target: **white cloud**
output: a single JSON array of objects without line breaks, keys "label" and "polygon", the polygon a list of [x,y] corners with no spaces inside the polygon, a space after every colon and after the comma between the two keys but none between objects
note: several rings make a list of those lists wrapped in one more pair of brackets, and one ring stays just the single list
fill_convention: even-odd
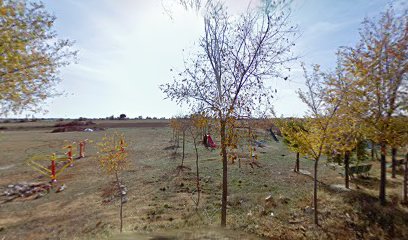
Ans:
[{"label": "white cloud", "polygon": [[[171,116],[183,111],[172,102],[162,100],[164,96],[157,85],[171,81],[173,74],[169,69],[183,69],[183,48],[187,54],[199,37],[203,29],[200,15],[193,11],[188,12],[176,4],[171,4],[173,0],[156,0],[152,1],[140,0],[81,0],[63,1],[45,0],[46,6],[57,15],[57,32],[63,37],[68,37],[77,41],[76,48],[80,49],[80,60],[78,65],[72,65],[62,70],[62,82],[59,88],[69,93],[66,97],[62,97],[51,100],[48,106],[49,112],[46,117],[77,117],[81,116],[102,117],[124,113],[131,117],[142,116]],[[294,22],[299,23],[303,34],[297,43],[295,50],[298,54],[304,56],[301,60],[307,63],[318,63],[328,68],[334,65],[336,48],[341,45],[353,43],[357,37],[358,23],[366,16],[382,10],[386,0],[376,0],[367,5],[365,1],[313,1],[295,0],[292,5]],[[303,76],[297,63],[292,68],[290,81],[277,80],[272,83],[278,90],[275,108],[279,114],[301,116],[305,109],[295,92],[303,84]],[[255,6],[260,0],[230,0],[227,4],[232,12],[241,12],[250,3]],[[171,8],[171,19],[163,5]]]}]

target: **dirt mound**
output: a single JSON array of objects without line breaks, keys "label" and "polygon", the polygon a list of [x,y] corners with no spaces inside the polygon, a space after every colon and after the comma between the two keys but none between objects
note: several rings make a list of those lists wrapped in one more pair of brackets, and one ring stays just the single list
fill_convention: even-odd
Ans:
[{"label": "dirt mound", "polygon": [[89,130],[96,131],[102,131],[106,129],[99,127],[91,127],[91,128],[84,126],[86,127],[78,126],[68,126],[66,127],[59,127],[53,130],[52,133],[66,132],[70,132],[81,131],[79,132],[86,131],[91,131]]},{"label": "dirt mound", "polygon": [[97,124],[91,121],[85,121],[75,120],[67,123],[62,122],[64,123],[58,123],[53,126],[55,127],[71,127],[86,126],[95,125]]},{"label": "dirt mound", "polygon": [[159,128],[168,127],[169,125],[167,121],[141,121],[135,122],[129,121],[119,120],[117,121],[110,121],[102,122],[98,123],[98,126],[106,128]]},{"label": "dirt mound", "polygon": [[85,131],[101,131],[106,129],[100,127],[96,127],[96,123],[95,123],[91,121],[83,121],[76,120],[66,123],[58,123],[53,126],[57,128],[53,130],[52,133],[66,132]]}]

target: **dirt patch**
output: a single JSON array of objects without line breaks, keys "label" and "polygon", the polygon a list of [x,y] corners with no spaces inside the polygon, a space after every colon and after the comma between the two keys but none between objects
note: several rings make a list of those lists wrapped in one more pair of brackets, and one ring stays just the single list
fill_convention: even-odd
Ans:
[{"label": "dirt patch", "polygon": [[102,203],[103,204],[110,204],[116,201],[120,201],[122,194],[122,203],[126,203],[128,201],[128,197],[126,195],[128,191],[127,187],[124,184],[120,183],[120,189],[118,186],[117,182],[112,182],[101,190],[103,191],[102,192],[101,197],[103,198]]},{"label": "dirt patch", "polygon": [[[27,131],[32,130],[53,129],[75,127],[84,127],[92,129],[96,127],[103,128],[164,128],[169,126],[169,120],[99,120],[93,119],[84,121],[77,120],[63,121],[47,120],[32,122],[0,122],[0,130],[5,131]],[[65,131],[59,130],[61,132]]]},{"label": "dirt patch", "polygon": [[91,121],[73,121],[66,123],[59,123],[55,124],[56,129],[53,130],[52,133],[64,132],[87,131],[100,131],[104,130],[108,128],[161,128],[168,127],[168,122],[129,122],[117,121],[107,122],[95,123]]}]

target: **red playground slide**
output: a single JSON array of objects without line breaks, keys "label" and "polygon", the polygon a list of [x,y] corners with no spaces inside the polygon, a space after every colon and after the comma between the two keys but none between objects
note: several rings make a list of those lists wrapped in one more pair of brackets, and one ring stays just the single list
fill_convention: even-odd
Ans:
[{"label": "red playground slide", "polygon": [[207,142],[210,147],[214,149],[215,147],[216,149],[216,145],[213,141],[210,135],[208,133],[207,138]]}]

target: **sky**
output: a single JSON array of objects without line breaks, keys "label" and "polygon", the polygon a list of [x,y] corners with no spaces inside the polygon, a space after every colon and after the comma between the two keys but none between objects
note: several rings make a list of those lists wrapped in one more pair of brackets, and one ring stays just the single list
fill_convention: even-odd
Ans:
[{"label": "sky", "polygon": [[[57,17],[55,29],[60,38],[67,38],[75,41],[74,49],[79,50],[78,62],[60,70],[61,82],[56,88],[64,94],[46,102],[43,106],[48,112],[35,114],[35,117],[58,118],[76,118],[80,117],[101,118],[113,115],[118,116],[123,113],[132,118],[140,116],[147,117],[170,117],[188,112],[187,107],[180,107],[166,98],[159,88],[160,84],[171,82],[174,74],[183,69],[183,59],[191,53],[203,31],[203,20],[199,12],[187,11],[171,0],[43,0],[47,10]],[[300,35],[294,50],[306,64],[320,64],[325,71],[335,67],[336,58],[335,53],[339,46],[352,46],[359,40],[358,29],[364,17],[375,17],[386,8],[389,1],[379,0],[292,0],[292,22],[299,25]],[[277,115],[302,117],[306,108],[296,95],[296,90],[303,87],[304,83],[299,63],[292,63],[292,74],[287,82],[277,78],[273,84],[278,91],[273,104]],[[257,0],[230,0],[226,3],[233,14],[238,13],[247,7],[249,3],[256,6]],[[26,116],[25,112],[20,116]]]}]

